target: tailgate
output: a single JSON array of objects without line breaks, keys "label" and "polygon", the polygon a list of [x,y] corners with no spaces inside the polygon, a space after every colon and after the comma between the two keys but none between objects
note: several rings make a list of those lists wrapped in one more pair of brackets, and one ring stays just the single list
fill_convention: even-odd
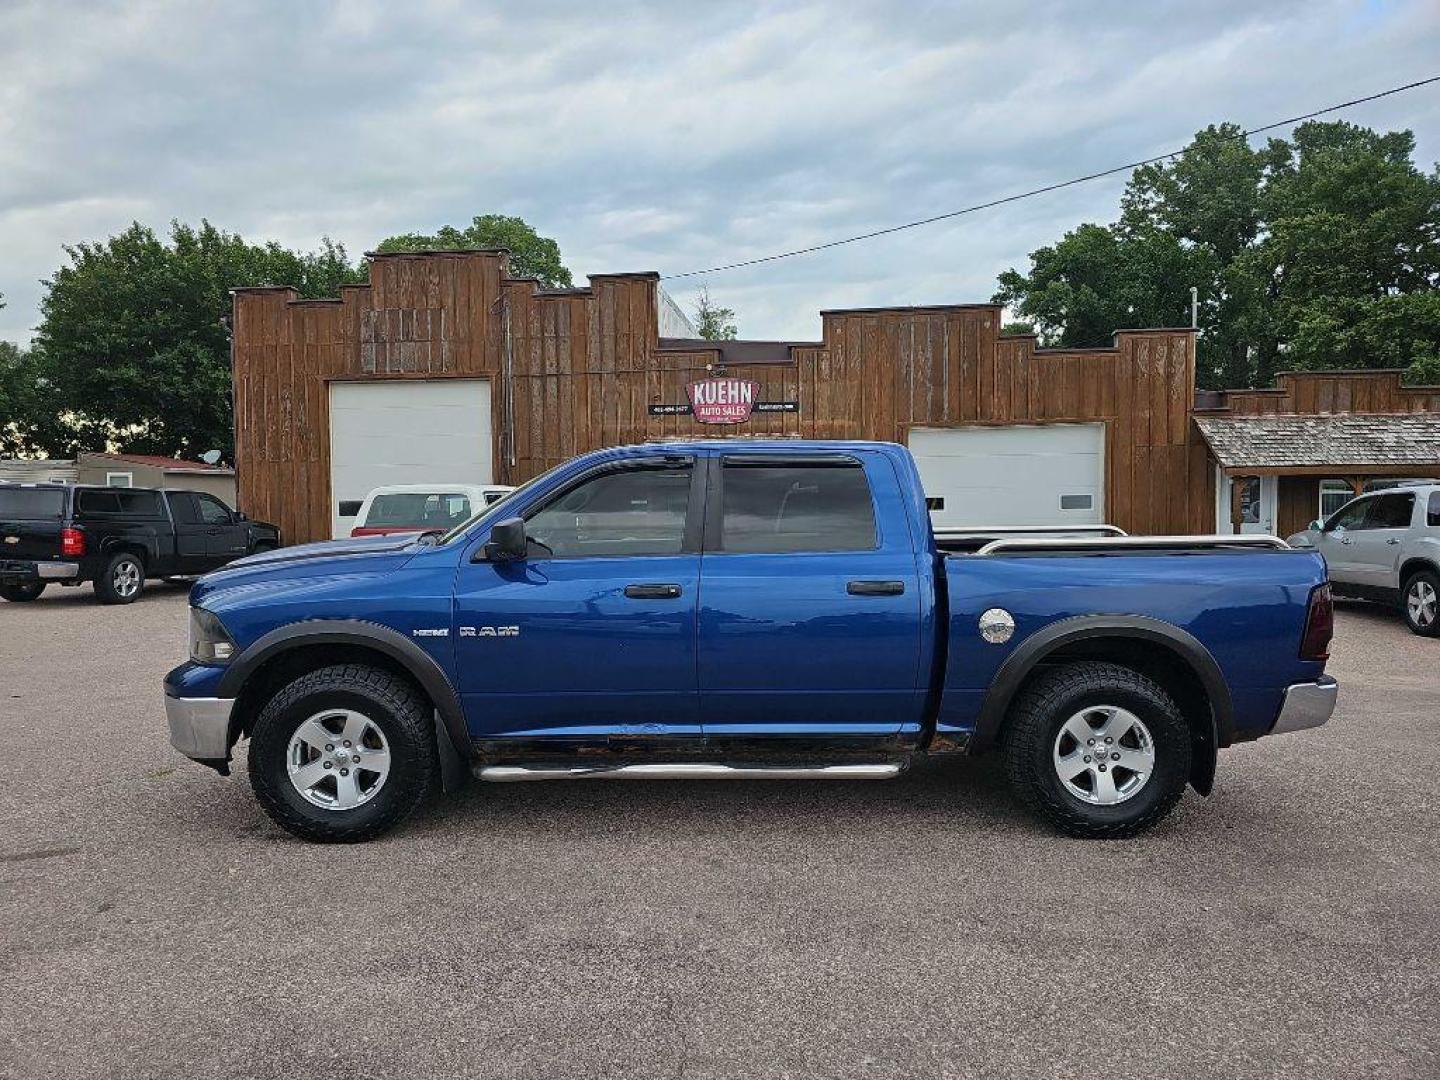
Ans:
[{"label": "tailgate", "polygon": [[65,490],[58,488],[43,488],[5,485],[0,487],[0,561],[21,560],[47,561],[60,558],[60,537],[65,509]]}]

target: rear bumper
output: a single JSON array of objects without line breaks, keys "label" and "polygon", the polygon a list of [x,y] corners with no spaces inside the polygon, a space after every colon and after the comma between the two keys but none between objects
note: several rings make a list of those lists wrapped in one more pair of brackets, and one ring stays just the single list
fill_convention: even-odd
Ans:
[{"label": "rear bumper", "polygon": [[186,757],[209,764],[226,761],[229,757],[230,745],[230,717],[234,704],[234,698],[180,698],[166,694],[165,705],[172,746]]},{"label": "rear bumper", "polygon": [[1295,684],[1287,687],[1278,717],[1270,734],[1292,732],[1320,726],[1326,723],[1333,713],[1338,695],[1338,684],[1332,676],[1322,676],[1317,682]]},{"label": "rear bumper", "polygon": [[0,560],[0,577],[9,578],[52,580],[71,580],[80,576],[80,564],[73,562],[57,562],[47,561],[41,562],[21,560]]}]

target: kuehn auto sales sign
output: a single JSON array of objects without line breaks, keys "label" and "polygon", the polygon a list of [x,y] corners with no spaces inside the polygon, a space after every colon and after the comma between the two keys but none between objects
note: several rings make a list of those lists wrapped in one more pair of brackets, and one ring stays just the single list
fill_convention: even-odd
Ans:
[{"label": "kuehn auto sales sign", "polygon": [[688,384],[688,392],[692,413],[698,422],[708,424],[738,424],[748,421],[756,403],[759,387],[757,382],[735,378],[710,378]]}]

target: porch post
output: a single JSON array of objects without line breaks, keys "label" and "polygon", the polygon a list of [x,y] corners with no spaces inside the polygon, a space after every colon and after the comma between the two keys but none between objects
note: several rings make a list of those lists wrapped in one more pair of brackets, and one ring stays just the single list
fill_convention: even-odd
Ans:
[{"label": "porch post", "polygon": [[1230,491],[1230,515],[1231,533],[1239,535],[1242,531],[1243,517],[1243,482],[1245,478],[1237,475],[1229,477],[1231,486]]}]

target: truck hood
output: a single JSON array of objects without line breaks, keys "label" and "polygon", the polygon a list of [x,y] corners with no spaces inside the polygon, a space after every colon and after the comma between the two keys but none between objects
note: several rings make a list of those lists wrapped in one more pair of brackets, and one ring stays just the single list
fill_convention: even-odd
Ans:
[{"label": "truck hood", "polygon": [[414,544],[421,533],[417,530],[407,532],[356,538],[348,538],[284,547],[248,556],[227,564],[226,569],[250,567],[265,564],[271,564],[313,559],[402,550]]},{"label": "truck hood", "polygon": [[399,568],[428,546],[418,542],[419,533],[329,541],[283,548],[242,558],[202,578],[193,586],[190,596],[191,605],[201,604],[221,593],[231,594],[235,597],[281,588],[289,590],[338,579],[384,574]]}]

